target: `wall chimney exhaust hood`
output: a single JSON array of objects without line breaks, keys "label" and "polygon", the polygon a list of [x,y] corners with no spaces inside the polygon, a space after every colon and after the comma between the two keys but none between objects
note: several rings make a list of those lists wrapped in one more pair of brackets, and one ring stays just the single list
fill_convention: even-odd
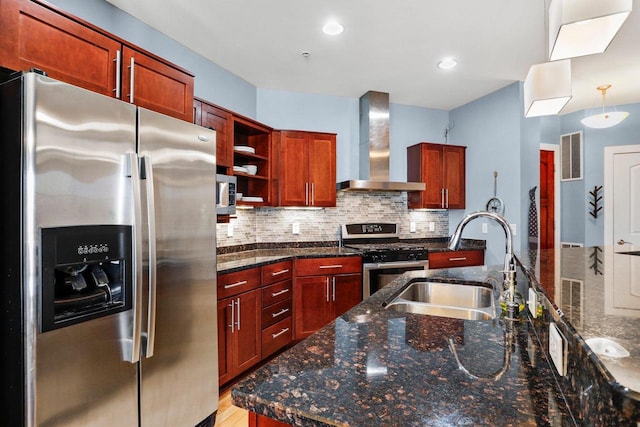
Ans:
[{"label": "wall chimney exhaust hood", "polygon": [[423,191],[426,187],[424,183],[416,182],[394,182],[389,180],[389,93],[369,91],[360,97],[360,116],[359,175],[360,179],[344,181],[337,184],[337,190],[350,191],[358,190],[365,191]]}]

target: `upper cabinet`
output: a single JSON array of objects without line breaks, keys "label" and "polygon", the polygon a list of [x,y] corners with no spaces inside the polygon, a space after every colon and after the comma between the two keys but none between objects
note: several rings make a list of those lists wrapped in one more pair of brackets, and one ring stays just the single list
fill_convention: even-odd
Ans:
[{"label": "upper cabinet", "polygon": [[233,165],[233,146],[232,131],[231,127],[232,123],[232,117],[231,113],[219,107],[213,105],[207,102],[196,98],[194,101],[194,123],[201,126],[214,129],[216,132],[216,161],[218,173],[228,174]]},{"label": "upper cabinet", "polygon": [[43,3],[21,0],[2,0],[0,11],[0,66],[17,71],[33,68],[41,69],[51,77],[96,92],[121,99],[152,110],[192,122],[194,77],[186,71],[168,62],[71,15]]},{"label": "upper cabinet", "polygon": [[425,191],[408,192],[408,205],[409,209],[424,208],[447,209],[465,209],[465,153],[466,147],[442,144],[426,143],[420,143],[407,148],[407,181],[412,182],[423,182],[427,185]]},{"label": "upper cabinet", "polygon": [[336,207],[336,134],[298,131],[279,131],[276,140],[278,156],[276,184],[278,196],[278,206],[284,206]]}]

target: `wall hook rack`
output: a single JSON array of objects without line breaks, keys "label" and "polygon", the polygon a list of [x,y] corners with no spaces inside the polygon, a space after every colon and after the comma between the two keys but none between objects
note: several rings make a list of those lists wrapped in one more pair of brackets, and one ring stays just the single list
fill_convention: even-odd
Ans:
[{"label": "wall hook rack", "polygon": [[588,192],[592,196],[592,200],[588,202],[591,206],[589,213],[593,218],[598,218],[598,214],[602,207],[600,203],[603,197],[599,194],[603,187],[604,186],[594,186],[594,190]]},{"label": "wall hook rack", "polygon": [[603,275],[603,273],[601,269],[602,262],[603,262],[601,258],[602,248],[598,247],[594,247],[590,256],[591,259],[592,257],[592,262],[590,266],[591,269],[594,270],[594,274],[597,275]]}]

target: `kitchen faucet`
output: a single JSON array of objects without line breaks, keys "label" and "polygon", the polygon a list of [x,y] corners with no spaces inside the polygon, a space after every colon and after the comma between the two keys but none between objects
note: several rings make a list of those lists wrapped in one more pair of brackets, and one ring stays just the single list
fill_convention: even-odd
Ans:
[{"label": "kitchen faucet", "polygon": [[493,220],[500,224],[504,230],[506,243],[503,273],[503,286],[504,290],[507,295],[507,318],[518,318],[519,304],[515,300],[515,276],[516,272],[515,265],[515,260],[513,252],[513,235],[508,221],[502,216],[495,213],[484,211],[479,211],[469,214],[461,220],[456,229],[449,242],[449,250],[457,250],[460,244],[462,234],[463,230],[468,223],[477,218],[488,218]]}]

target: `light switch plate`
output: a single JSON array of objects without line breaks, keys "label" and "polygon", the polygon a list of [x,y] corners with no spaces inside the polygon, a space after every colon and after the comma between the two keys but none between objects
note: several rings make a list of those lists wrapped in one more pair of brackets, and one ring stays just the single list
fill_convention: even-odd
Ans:
[{"label": "light switch plate", "polygon": [[549,351],[552,361],[555,366],[558,373],[562,376],[566,375],[567,344],[566,340],[558,329],[555,323],[551,322],[549,326]]},{"label": "light switch plate", "polygon": [[234,227],[232,222],[229,222],[227,225],[227,237],[233,237],[234,233]]},{"label": "light switch plate", "polygon": [[410,231],[411,233],[415,233],[416,231],[416,222],[411,221],[410,224]]},{"label": "light switch plate", "polygon": [[486,223],[482,223],[482,233],[486,234],[487,232],[488,234],[488,224]]},{"label": "light switch plate", "polygon": [[529,289],[528,296],[528,305],[529,311],[534,320],[537,316],[538,295],[534,289],[530,287]]},{"label": "light switch plate", "polygon": [[430,232],[434,232],[435,230],[435,223],[432,221],[430,221],[429,224],[429,230]]}]

